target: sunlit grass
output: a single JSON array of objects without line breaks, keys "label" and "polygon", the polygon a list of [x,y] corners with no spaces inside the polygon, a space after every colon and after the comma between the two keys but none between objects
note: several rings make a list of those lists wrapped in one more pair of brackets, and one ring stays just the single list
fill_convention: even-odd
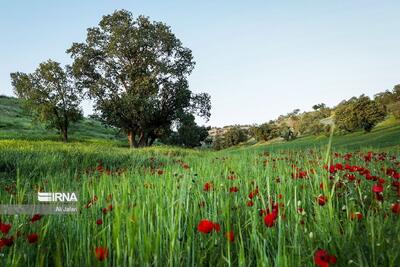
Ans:
[{"label": "sunlit grass", "polygon": [[[399,216],[391,213],[391,205],[397,201],[396,192],[391,189],[391,178],[384,175],[384,169],[395,166],[396,161],[390,160],[389,155],[399,156],[399,146],[382,150],[389,154],[384,160],[366,163],[362,157],[372,148],[365,147],[347,163],[366,167],[374,174],[386,179],[383,202],[376,201],[370,187],[375,183],[357,175],[363,181],[358,188],[343,178],[343,173],[339,172],[329,180],[329,174],[324,168],[326,147],[298,150],[288,147],[284,149],[264,147],[216,152],[187,150],[167,147],[155,147],[137,150],[132,150],[101,142],[63,144],[51,141],[4,141],[0,142],[1,203],[28,203],[36,201],[37,187],[46,192],[78,192],[80,213],[73,215],[49,215],[34,223],[28,223],[29,216],[1,216],[1,222],[13,224],[9,235],[15,236],[14,245],[1,249],[3,266],[21,265],[74,266],[140,266],[153,265],[186,266],[314,266],[313,255],[318,248],[327,250],[338,259],[337,266],[399,266],[399,259],[400,231]],[[271,207],[271,201],[280,204],[278,219],[273,227],[267,228],[259,211]],[[208,219],[220,224],[221,231],[204,234],[197,231],[197,225],[201,219]],[[106,247],[109,252],[107,259],[101,263],[95,256],[94,249],[100,246]],[[39,243],[29,244],[24,236],[32,231],[39,234]],[[292,179],[292,175],[297,173],[291,164],[308,173],[306,179]],[[332,149],[332,163],[345,163],[342,157],[335,158],[334,152],[340,152],[343,156],[348,149]],[[253,199],[254,207],[247,206],[249,192],[259,187],[259,195]],[[327,196],[328,200],[325,206],[320,206],[316,200],[319,195]],[[363,220],[349,220],[350,215],[355,212],[362,212]],[[229,242],[224,234],[233,230],[235,237],[234,242]],[[15,195],[9,194],[4,188],[8,185],[15,185]],[[213,184],[212,190],[207,192],[202,189],[207,181]],[[89,208],[84,207],[95,195],[99,199]],[[333,186],[343,180],[345,190]],[[229,188],[235,186],[239,188],[238,193],[230,193]],[[104,214],[101,210],[112,205],[112,210]],[[97,219],[102,219],[104,224],[96,225]],[[229,180],[229,175],[234,175],[235,179]],[[299,213],[298,208],[302,208],[305,212]]]}]

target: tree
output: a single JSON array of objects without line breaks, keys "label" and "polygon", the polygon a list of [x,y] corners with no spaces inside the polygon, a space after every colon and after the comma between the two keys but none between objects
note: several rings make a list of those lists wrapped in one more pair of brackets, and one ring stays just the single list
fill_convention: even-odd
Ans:
[{"label": "tree", "polygon": [[217,135],[214,139],[212,143],[214,151],[215,150],[220,150],[225,148],[224,144],[224,140],[222,136]]},{"label": "tree", "polygon": [[331,110],[323,103],[319,104],[317,104],[312,107],[314,111],[306,112],[302,113],[300,117],[299,128],[298,126],[299,131],[302,135],[307,134],[311,134],[318,135],[324,132],[325,127],[321,120],[329,117],[330,115]]},{"label": "tree", "polygon": [[224,135],[224,147],[230,147],[238,144],[247,140],[247,136],[244,130],[237,126],[230,128]]},{"label": "tree", "polygon": [[396,118],[400,118],[400,85],[395,85],[392,91],[387,90],[384,92],[379,93],[375,95],[375,101],[381,105],[384,109],[393,114]]},{"label": "tree", "polygon": [[26,74],[21,72],[11,73],[12,85],[17,96],[25,100],[25,106],[33,112],[34,118],[41,122],[45,122],[49,128],[54,128],[58,129],[64,142],[68,142],[68,130],[70,123],[78,121],[82,118],[82,112],[79,106],[81,99],[81,91],[73,85],[68,73],[68,67],[64,70],[59,63],[49,60],[47,62],[41,63],[34,73]]},{"label": "tree", "polygon": [[74,60],[72,67],[73,73],[77,79],[79,88],[88,90],[88,94],[94,101],[94,108],[103,122],[121,129],[126,133],[131,147],[135,147],[151,145],[156,138],[160,138],[169,131],[173,122],[177,120],[182,113],[196,114],[208,119],[210,115],[210,96],[204,93],[200,94],[194,94],[189,90],[187,78],[194,68],[194,63],[191,50],[182,46],[181,42],[171,31],[169,27],[160,22],[152,22],[146,17],[140,16],[135,20],[129,11],[121,10],[103,17],[98,27],[88,28],[86,43],[74,43],[68,51]]},{"label": "tree", "polygon": [[273,122],[268,122],[270,123],[266,123],[262,124],[259,126],[252,127],[250,131],[252,136],[258,141],[268,141],[274,138],[279,137],[279,127]]},{"label": "tree", "polygon": [[335,110],[335,123],[339,128],[348,132],[352,132],[358,129],[364,129],[365,133],[371,131],[374,126],[385,118],[386,114],[385,109],[375,101],[370,99],[368,96],[362,95],[358,98],[354,97],[347,101],[342,102]]},{"label": "tree", "polygon": [[280,132],[280,136],[286,141],[294,140],[297,136],[297,134],[293,129],[293,128],[284,123],[285,124],[283,124],[279,126]]},{"label": "tree", "polygon": [[325,104],[323,103],[319,103],[321,104],[316,104],[311,107],[316,111],[322,109],[326,109],[327,108]]},{"label": "tree", "polygon": [[177,124],[177,131],[172,132],[164,141],[165,143],[175,145],[187,147],[192,147],[190,148],[201,146],[201,143],[205,141],[208,136],[208,131],[211,127],[198,126],[195,121],[195,117],[191,114],[185,114],[179,121]]}]

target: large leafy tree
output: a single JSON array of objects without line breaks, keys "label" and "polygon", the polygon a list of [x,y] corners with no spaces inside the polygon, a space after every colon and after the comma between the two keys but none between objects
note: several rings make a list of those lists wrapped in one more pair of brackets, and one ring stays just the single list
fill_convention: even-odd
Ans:
[{"label": "large leafy tree", "polygon": [[173,122],[178,120],[188,113],[198,115],[208,119],[210,115],[210,96],[206,94],[193,94],[189,89],[187,78],[194,68],[194,63],[191,51],[183,46],[181,42],[171,31],[169,27],[160,22],[152,22],[146,17],[140,16],[135,20],[129,11],[121,10],[103,17],[98,27],[88,28],[86,43],[74,43],[68,51],[74,60],[72,68],[80,88],[88,90],[88,94],[95,101],[95,109],[101,119],[108,124],[121,129],[127,134],[131,147],[135,147],[151,145],[155,139],[168,132]]},{"label": "large leafy tree", "polygon": [[11,73],[12,84],[16,95],[25,100],[24,103],[27,108],[31,110],[36,120],[46,123],[49,128],[54,128],[58,129],[64,142],[68,142],[68,130],[70,123],[78,121],[82,118],[82,112],[79,106],[81,99],[81,91],[75,86],[68,73],[68,67],[64,70],[57,62],[49,60],[40,64],[38,68],[32,73],[28,74],[20,72]]},{"label": "large leafy tree", "polygon": [[384,119],[386,115],[385,109],[375,101],[370,99],[368,96],[362,95],[358,98],[354,97],[350,99],[339,104],[335,110],[335,115],[334,117],[335,123],[338,127],[338,128],[348,132],[352,132],[358,129],[364,129],[365,133],[371,131],[376,124]]}]

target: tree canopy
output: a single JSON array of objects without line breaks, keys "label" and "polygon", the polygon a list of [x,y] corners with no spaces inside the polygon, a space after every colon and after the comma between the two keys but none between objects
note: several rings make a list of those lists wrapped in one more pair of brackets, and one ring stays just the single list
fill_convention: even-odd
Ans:
[{"label": "tree canopy", "polygon": [[88,28],[86,42],[82,43],[74,43],[68,51],[74,60],[72,67],[73,74],[78,81],[79,88],[88,90],[88,94],[94,101],[94,107],[99,116],[105,123],[120,128],[127,134],[131,147],[151,145],[155,139],[160,137],[169,131],[173,122],[183,118],[185,114],[195,114],[208,119],[210,115],[211,104],[209,95],[205,93],[195,94],[190,91],[187,79],[194,67],[195,63],[190,49],[183,46],[181,42],[164,23],[150,21],[148,17],[140,16],[134,19],[129,11],[121,10],[103,17],[98,27]]},{"label": "tree canopy", "polygon": [[82,112],[79,106],[81,99],[81,91],[75,87],[68,74],[68,67],[65,71],[56,61],[49,60],[41,64],[33,73],[28,74],[20,72],[11,73],[12,85],[17,96],[25,100],[25,106],[32,111],[34,116],[38,121],[45,122],[49,128],[55,128],[59,130],[64,142],[68,142],[68,128],[71,122],[75,122],[82,118]]},{"label": "tree canopy", "polygon": [[335,119],[335,123],[338,128],[347,132],[353,132],[358,129],[363,129],[367,132],[371,131],[374,126],[385,118],[386,114],[385,109],[374,100],[371,100],[368,96],[362,95],[358,98],[354,97],[347,101],[343,101],[336,107],[334,119]]},{"label": "tree canopy", "polygon": [[195,117],[191,114],[187,114],[181,118],[178,122],[176,126],[177,130],[172,132],[161,142],[168,144],[181,146],[193,148],[194,147],[198,147],[202,145],[202,143],[206,143],[206,140],[208,136],[208,131],[210,127],[201,126],[197,125],[195,121]]}]

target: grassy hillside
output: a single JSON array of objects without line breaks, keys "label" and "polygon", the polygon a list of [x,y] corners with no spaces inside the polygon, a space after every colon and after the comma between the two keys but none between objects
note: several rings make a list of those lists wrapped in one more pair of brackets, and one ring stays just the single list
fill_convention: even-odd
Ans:
[{"label": "grassy hillside", "polygon": [[[56,130],[52,129],[53,130],[46,129],[44,125],[32,122],[32,117],[29,112],[23,109],[21,100],[12,97],[0,96],[0,139],[16,139],[39,140],[59,140],[60,138]],[[118,130],[108,127],[106,127],[96,120],[85,118],[78,123],[72,124],[69,131],[70,139],[77,141],[95,139],[116,140],[120,140],[125,137],[118,135]]]},{"label": "grassy hillside", "polygon": [[[350,134],[340,135],[333,135],[332,144],[333,149],[340,149],[338,148],[354,150],[370,148],[372,149],[395,148],[399,148],[400,144],[400,121],[393,118],[394,117],[390,117],[376,126],[370,133],[366,133],[363,131],[358,131]],[[318,136],[308,135],[289,142],[280,141],[276,141],[260,143],[247,143],[228,149],[232,151],[238,151],[250,149],[253,150],[263,150],[267,149],[272,150],[298,149],[311,148],[316,148],[327,145],[329,141],[329,137],[325,136]]]}]

